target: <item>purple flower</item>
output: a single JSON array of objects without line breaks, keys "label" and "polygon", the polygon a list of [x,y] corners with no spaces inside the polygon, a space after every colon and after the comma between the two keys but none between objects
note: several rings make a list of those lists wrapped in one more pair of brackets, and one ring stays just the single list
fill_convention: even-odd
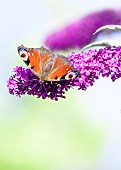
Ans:
[{"label": "purple flower", "polygon": [[67,91],[72,87],[76,86],[78,89],[85,90],[90,86],[94,84],[95,80],[99,79],[100,76],[105,77],[109,77],[114,81],[119,78],[121,77],[121,47],[112,48],[110,47],[105,47],[107,48],[96,50],[90,50],[86,52],[76,53],[72,52],[72,53],[69,57],[71,63],[76,69],[80,71],[80,75],[76,78],[71,80],[57,81],[50,82],[48,81],[40,82],[38,77],[37,77],[32,73],[30,69],[26,69],[18,66],[13,70],[16,73],[12,76],[11,76],[7,82],[7,85],[9,89],[9,93],[20,97],[22,95],[26,94],[31,95],[35,95],[39,98],[42,97],[42,99],[49,98],[54,100],[58,100],[59,96],[61,98],[65,98],[65,91]]},{"label": "purple flower", "polygon": [[9,89],[9,93],[13,95],[15,94],[15,95],[20,97],[22,95],[26,94],[31,95],[35,95],[39,98],[42,97],[42,99],[49,98],[53,99],[54,100],[58,100],[59,97],[64,98],[65,98],[64,94],[72,85],[72,83],[68,81],[50,82],[51,81],[40,82],[39,78],[32,73],[30,69],[27,68],[27,69],[20,67],[22,66],[18,66],[12,70],[16,73],[12,76],[11,76],[7,82],[7,85]]},{"label": "purple flower", "polygon": [[74,52],[69,56],[70,58],[70,60],[74,67],[78,70],[80,70],[80,75],[78,78],[74,79],[72,85],[78,87],[78,89],[86,90],[88,87],[93,85],[96,79],[99,79],[100,76],[104,77],[108,77],[110,76],[113,82],[114,81],[121,77],[121,47],[114,48],[108,47],[103,48],[105,49],[94,50],[90,50],[87,52],[82,52],[78,54],[75,54]]},{"label": "purple flower", "polygon": [[78,47],[81,48],[87,44],[91,41],[92,35],[99,27],[109,24],[120,24],[121,22],[121,11],[108,9],[110,10],[105,10],[98,12],[92,13],[77,21],[69,25],[68,25],[62,29],[61,29],[54,33],[49,35],[45,40],[45,43],[50,49],[55,50],[65,50],[69,48],[74,48]]}]

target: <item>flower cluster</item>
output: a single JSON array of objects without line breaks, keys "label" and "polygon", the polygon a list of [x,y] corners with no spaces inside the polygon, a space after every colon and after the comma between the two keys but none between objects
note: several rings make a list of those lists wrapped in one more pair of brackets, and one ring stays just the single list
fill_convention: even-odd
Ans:
[{"label": "flower cluster", "polygon": [[58,100],[58,98],[65,98],[64,93],[65,95],[65,91],[67,91],[72,87],[76,86],[79,89],[85,90],[90,86],[94,85],[95,80],[99,78],[99,76],[106,77],[111,77],[112,81],[114,81],[119,78],[121,77],[121,47],[112,48],[110,47],[105,47],[104,49],[94,50],[90,50],[86,52],[82,52],[77,54],[73,52],[69,57],[71,63],[76,69],[80,71],[80,75],[76,78],[72,80],[56,81],[50,82],[48,81],[40,82],[38,77],[37,77],[32,73],[30,69],[26,69],[18,66],[13,70],[16,73],[12,76],[11,76],[7,82],[7,85],[9,89],[9,93],[20,97],[22,95],[26,94],[31,95],[35,95],[39,98],[42,97],[42,99],[49,98],[54,100]]},{"label": "flower cluster", "polygon": [[50,49],[55,50],[65,50],[71,48],[81,48],[88,44],[91,40],[92,35],[99,27],[110,24],[120,24],[121,22],[121,11],[109,9],[110,10],[105,10],[98,12],[92,13],[77,21],[69,25],[68,25],[62,29],[61,29],[54,33],[49,35],[45,40],[45,43]]},{"label": "flower cluster", "polygon": [[26,69],[20,66],[18,66],[12,70],[16,73],[12,76],[11,76],[7,82],[7,85],[9,89],[9,93],[13,95],[15,94],[15,95],[20,97],[22,95],[26,94],[36,96],[39,98],[42,97],[42,99],[49,98],[54,100],[58,100],[59,97],[64,98],[65,98],[64,94],[68,89],[72,87],[72,83],[68,81],[64,81],[52,82],[48,81],[40,82],[39,78],[32,73],[30,69]]},{"label": "flower cluster", "polygon": [[78,54],[76,54],[73,52],[71,56],[70,54],[70,60],[74,67],[78,70],[80,70],[80,76],[76,79],[73,82],[73,86],[77,86],[78,88],[79,89],[86,90],[88,87],[93,85],[96,79],[99,79],[99,76],[106,77],[111,77],[112,81],[114,81],[119,78],[121,77],[121,47],[111,48],[113,47],[105,47],[104,49],[94,50],[90,50],[87,52],[82,52]]}]

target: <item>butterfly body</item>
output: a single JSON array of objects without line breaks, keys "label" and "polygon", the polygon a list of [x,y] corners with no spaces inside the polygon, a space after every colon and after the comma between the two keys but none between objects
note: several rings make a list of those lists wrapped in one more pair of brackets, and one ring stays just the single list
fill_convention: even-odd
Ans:
[{"label": "butterfly body", "polygon": [[32,71],[38,78],[39,76],[40,81],[54,81],[67,80],[72,79],[78,76],[79,74],[79,73],[71,64],[68,58],[62,55],[56,54],[52,52],[52,51],[45,48],[43,46],[39,48],[27,48],[22,45],[18,47],[18,52],[20,56],[26,64]]}]

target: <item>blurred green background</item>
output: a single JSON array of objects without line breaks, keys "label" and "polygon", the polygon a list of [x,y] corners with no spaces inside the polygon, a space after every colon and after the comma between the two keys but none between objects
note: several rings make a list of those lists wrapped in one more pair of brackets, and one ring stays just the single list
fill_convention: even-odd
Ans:
[{"label": "blurred green background", "polygon": [[[109,8],[119,8],[121,5],[121,1],[117,0],[98,1],[94,0],[89,1],[89,0],[82,1],[78,0],[73,1],[71,0],[21,0],[0,0],[0,50],[0,78],[0,132],[0,170],[82,170],[98,170],[115,170],[121,170],[121,146],[120,148],[121,139],[121,84],[119,79],[117,82],[113,83],[108,79],[100,79],[91,87],[85,92],[79,91],[76,89],[71,89],[66,94],[66,99],[61,99],[56,102],[49,99],[45,100],[35,98],[35,97],[26,95],[20,98],[10,95],[6,86],[6,82],[12,74],[12,70],[17,64],[26,67],[20,58],[17,53],[17,46],[22,44],[28,47],[40,47],[43,43],[44,38],[50,33],[55,30],[86,15],[91,12]],[[66,54],[70,54],[70,52],[66,52]]]}]

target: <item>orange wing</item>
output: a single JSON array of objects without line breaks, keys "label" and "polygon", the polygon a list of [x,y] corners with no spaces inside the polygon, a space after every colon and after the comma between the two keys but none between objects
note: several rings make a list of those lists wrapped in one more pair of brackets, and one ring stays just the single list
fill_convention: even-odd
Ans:
[{"label": "orange wing", "polygon": [[50,79],[53,80],[58,80],[63,79],[63,77],[67,74],[68,74],[69,71],[72,70],[70,65],[66,64],[63,65],[57,69],[52,72],[49,76]]},{"label": "orange wing", "polygon": [[40,71],[41,73],[40,60],[40,55],[38,51],[32,50],[30,52],[29,61],[30,59],[30,64],[29,65],[34,72],[38,74],[39,74]]},{"label": "orange wing", "polygon": [[46,53],[41,54],[37,51],[35,50],[31,50],[30,52],[29,61],[30,59],[30,64],[29,64],[33,71],[37,74],[39,74],[43,72],[43,70],[45,63],[52,57]]},{"label": "orange wing", "polygon": [[[49,79],[52,80],[58,80],[63,79],[63,75],[64,77],[71,69],[72,71],[72,68],[69,62],[68,63],[68,59],[67,61],[63,61],[63,58],[56,57],[58,58],[55,58],[52,69],[51,73],[49,75]],[[64,58],[65,60],[67,59],[65,58]]]}]

